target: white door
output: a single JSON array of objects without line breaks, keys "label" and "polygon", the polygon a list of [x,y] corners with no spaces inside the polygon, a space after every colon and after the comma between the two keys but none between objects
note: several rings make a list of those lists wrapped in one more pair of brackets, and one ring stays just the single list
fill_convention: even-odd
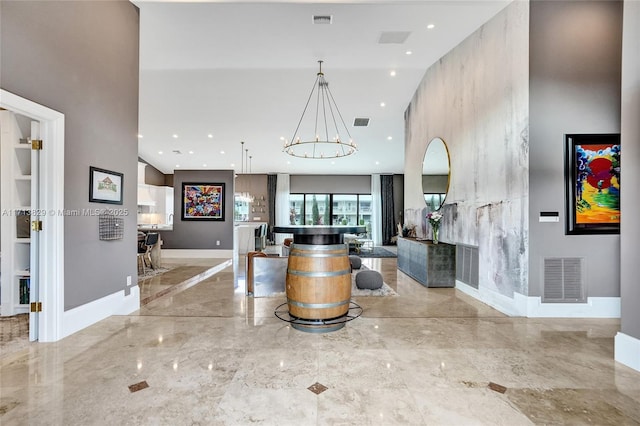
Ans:
[{"label": "white door", "polygon": [[39,243],[41,231],[42,218],[40,202],[40,151],[41,147],[40,123],[36,121],[31,121],[31,139],[32,143],[31,160],[31,223],[32,223],[30,235],[30,266],[31,264],[30,286],[29,341],[35,341],[39,339],[39,329],[41,302],[39,289],[40,263],[39,255],[40,249]]}]

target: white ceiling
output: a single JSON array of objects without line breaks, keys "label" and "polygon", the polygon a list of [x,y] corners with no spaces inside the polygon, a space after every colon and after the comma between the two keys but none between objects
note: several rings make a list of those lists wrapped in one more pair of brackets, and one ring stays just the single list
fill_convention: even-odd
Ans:
[{"label": "white ceiling", "polygon": [[[427,68],[508,4],[511,0],[485,1],[337,1],[313,3],[307,1],[211,2],[136,1],[140,10],[140,86],[139,155],[164,173],[172,173],[177,166],[182,169],[243,169],[241,140],[249,151],[252,173],[335,174],[402,173],[404,165],[404,112]],[[334,160],[296,159],[282,152],[281,137],[291,138],[315,80],[319,59],[324,61],[323,70],[337,104],[359,149],[355,155]],[[382,44],[378,42],[382,32],[409,31],[410,35],[403,44]],[[312,15],[333,15],[333,24],[313,25]],[[354,117],[370,117],[369,127],[351,127]],[[312,134],[312,128],[301,133]]]}]

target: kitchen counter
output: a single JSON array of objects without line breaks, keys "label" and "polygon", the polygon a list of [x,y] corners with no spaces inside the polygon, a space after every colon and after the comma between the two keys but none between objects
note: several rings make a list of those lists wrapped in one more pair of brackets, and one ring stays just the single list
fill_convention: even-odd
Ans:
[{"label": "kitchen counter", "polygon": [[160,225],[140,224],[138,224],[137,229],[144,232],[151,231],[173,231],[173,225],[163,225],[165,224]]}]

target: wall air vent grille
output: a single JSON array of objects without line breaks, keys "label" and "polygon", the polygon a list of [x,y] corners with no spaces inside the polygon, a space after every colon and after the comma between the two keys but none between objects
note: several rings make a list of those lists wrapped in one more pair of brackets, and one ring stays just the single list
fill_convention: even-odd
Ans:
[{"label": "wall air vent grille", "polygon": [[543,293],[542,302],[549,302],[574,303],[584,303],[586,298],[585,293],[583,275],[583,258],[544,258],[543,263]]},{"label": "wall air vent grille", "polygon": [[353,124],[354,127],[367,127],[369,124],[369,118],[355,118]]},{"label": "wall air vent grille", "polygon": [[460,281],[477,289],[479,288],[479,252],[478,247],[460,244],[456,244],[456,280]]}]

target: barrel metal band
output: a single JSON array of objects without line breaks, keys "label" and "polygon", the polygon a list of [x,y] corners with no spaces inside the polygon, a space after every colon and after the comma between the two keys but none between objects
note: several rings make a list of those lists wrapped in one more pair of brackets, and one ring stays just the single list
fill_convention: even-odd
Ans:
[{"label": "barrel metal band", "polygon": [[350,275],[351,273],[350,269],[347,269],[335,271],[304,271],[287,269],[287,274],[292,275],[315,278],[332,277],[340,276],[345,275]]},{"label": "barrel metal band", "polygon": [[333,308],[349,304],[350,300],[345,300],[337,302],[329,303],[306,303],[297,301],[287,298],[287,302],[291,305],[302,308],[314,308],[318,309],[327,308]]},{"label": "barrel metal band", "polygon": [[346,250],[338,253],[333,253],[311,252],[307,252],[299,253],[294,251],[290,251],[289,257],[305,257],[322,258],[343,257],[347,257]]},{"label": "barrel metal band", "polygon": [[309,244],[300,244],[294,243],[292,246],[292,250],[296,249],[315,251],[329,251],[333,250],[346,251],[346,244],[331,244],[327,245]]}]

